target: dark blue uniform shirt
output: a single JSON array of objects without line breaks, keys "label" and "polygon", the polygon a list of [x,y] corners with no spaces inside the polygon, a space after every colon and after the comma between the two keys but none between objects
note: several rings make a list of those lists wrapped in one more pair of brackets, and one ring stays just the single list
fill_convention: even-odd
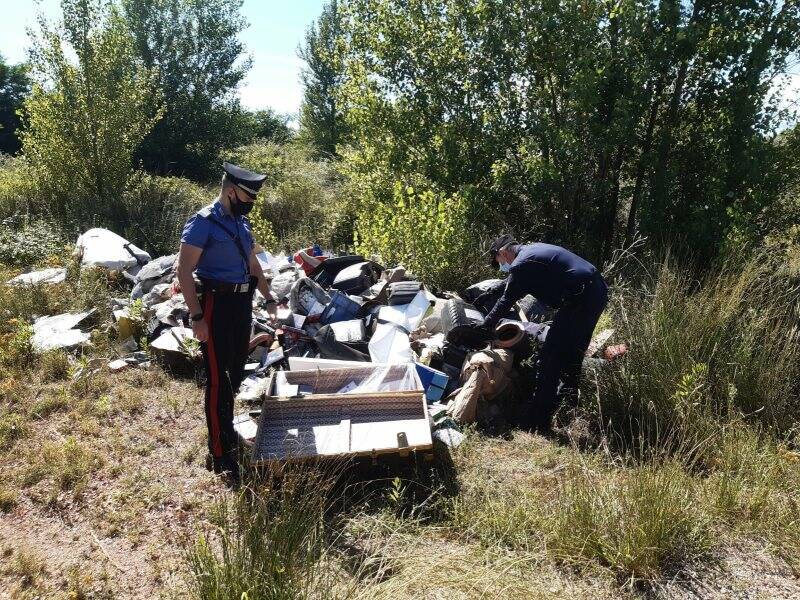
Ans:
[{"label": "dark blue uniform shirt", "polygon": [[[233,237],[219,225],[203,215],[202,210],[187,219],[180,242],[203,249],[195,272],[199,278],[229,283],[246,283],[248,279],[248,267],[239,250]],[[242,247],[248,258],[254,246],[254,242],[249,221],[243,217],[236,218],[226,213],[219,198],[207,208],[212,216],[232,234],[240,239]]]},{"label": "dark blue uniform shirt", "polygon": [[541,243],[517,246],[517,255],[511,266],[507,279],[505,291],[485,320],[487,326],[494,327],[499,320],[517,301],[529,293],[542,302],[553,308],[559,308],[567,298],[581,292],[582,288],[599,272],[592,264],[573,253],[559,246]]}]

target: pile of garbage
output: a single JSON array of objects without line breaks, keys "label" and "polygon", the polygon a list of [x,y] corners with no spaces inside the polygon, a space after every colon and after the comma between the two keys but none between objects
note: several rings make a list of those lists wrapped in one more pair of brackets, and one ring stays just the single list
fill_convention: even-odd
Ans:
[{"label": "pile of garbage", "polygon": [[[506,281],[497,278],[478,282],[460,294],[431,290],[401,265],[389,268],[359,255],[336,256],[314,245],[289,256],[261,251],[256,255],[270,281],[273,298],[278,304],[277,319],[272,319],[259,292],[254,295],[250,353],[238,400],[255,403],[266,394],[275,372],[381,365],[413,365],[422,385],[435,438],[453,447],[461,442],[460,427],[478,420],[488,407],[512,393],[511,383],[521,362],[531,358],[548,334],[548,309],[531,296],[524,298],[503,317],[495,331],[488,334],[480,325],[503,292]],[[177,254],[154,258],[108,229],[91,229],[79,237],[75,248],[83,267],[100,267],[122,272],[133,286],[129,297],[114,299],[113,314],[119,340],[126,353],[107,365],[110,370],[149,365],[151,358],[176,371],[196,369],[200,362],[199,343],[193,338],[188,308],[179,287],[175,271]],[[89,313],[48,316],[34,322],[36,348],[73,347],[89,342],[89,335],[76,328]],[[64,281],[61,272],[49,270],[22,275],[9,282],[16,285]],[[590,349],[599,367],[613,357],[603,351],[613,331],[601,332]],[[236,427],[244,441],[252,441],[257,427],[247,414],[236,417]],[[611,347],[612,355],[625,349]]]}]

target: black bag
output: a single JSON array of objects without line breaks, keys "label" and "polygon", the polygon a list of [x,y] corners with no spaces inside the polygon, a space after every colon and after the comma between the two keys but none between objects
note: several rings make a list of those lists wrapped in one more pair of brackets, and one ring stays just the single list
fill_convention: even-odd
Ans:
[{"label": "black bag", "polygon": [[488,314],[505,291],[506,285],[506,280],[502,279],[488,279],[475,284],[467,288],[464,293],[465,299],[479,310],[484,315]]},{"label": "black bag", "polygon": [[379,280],[382,269],[378,264],[371,261],[363,261],[346,267],[337,273],[330,287],[349,295],[359,295],[376,283]]},{"label": "black bag", "polygon": [[365,257],[358,255],[349,255],[330,258],[320,263],[311,273],[309,277],[324,288],[330,288],[336,277],[340,271],[354,264],[365,262]]},{"label": "black bag", "polygon": [[365,342],[347,343],[337,340],[335,331],[329,324],[319,329],[314,339],[319,350],[321,358],[354,361],[369,362],[370,358],[367,343]]},{"label": "black bag", "polygon": [[404,281],[389,284],[388,299],[388,305],[392,306],[397,305],[410,304],[422,288],[420,282],[414,281]]},{"label": "black bag", "polygon": [[483,322],[483,315],[472,305],[459,298],[452,298],[445,303],[442,313],[442,330],[445,335],[446,341],[452,344],[473,349],[483,348],[490,340],[490,336],[487,331],[478,328]]}]

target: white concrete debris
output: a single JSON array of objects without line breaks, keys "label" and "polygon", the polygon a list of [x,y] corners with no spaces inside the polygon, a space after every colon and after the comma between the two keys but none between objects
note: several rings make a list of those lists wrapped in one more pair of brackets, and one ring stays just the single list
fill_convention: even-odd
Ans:
[{"label": "white concrete debris", "polygon": [[77,239],[75,251],[80,258],[82,267],[102,267],[107,269],[124,271],[151,261],[150,255],[117,234],[106,229],[94,228],[85,232]]},{"label": "white concrete debris", "polygon": [[83,332],[74,328],[94,311],[88,311],[81,313],[67,313],[59,315],[40,317],[33,324],[33,330],[32,345],[36,351],[41,352],[58,348],[71,348],[87,343],[90,337],[88,333]]},{"label": "white concrete debris", "polygon": [[55,284],[64,282],[66,278],[66,268],[48,268],[41,270],[22,274],[8,280],[7,284],[12,285],[25,285],[48,284]]}]

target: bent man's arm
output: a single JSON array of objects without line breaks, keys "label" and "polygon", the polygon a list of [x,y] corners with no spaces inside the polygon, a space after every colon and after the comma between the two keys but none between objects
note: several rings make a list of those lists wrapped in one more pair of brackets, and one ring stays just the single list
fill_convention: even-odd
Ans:
[{"label": "bent man's arm", "polygon": [[178,262],[176,270],[179,283],[191,316],[202,312],[193,276],[194,271],[204,249],[181,242],[178,258]]},{"label": "bent man's arm", "polygon": [[514,276],[513,272],[508,275],[506,287],[504,293],[486,317],[483,324],[490,329],[494,329],[501,317],[505,316],[510,308],[520,299],[525,295],[525,291],[519,281],[519,278]]},{"label": "bent man's arm", "polygon": [[250,252],[249,262],[250,272],[252,276],[257,277],[258,281],[257,285],[259,291],[269,303],[267,306],[267,311],[273,319],[276,315],[276,302],[269,302],[269,301],[274,299],[271,293],[269,280],[263,272],[261,265],[256,256],[255,248]]}]

